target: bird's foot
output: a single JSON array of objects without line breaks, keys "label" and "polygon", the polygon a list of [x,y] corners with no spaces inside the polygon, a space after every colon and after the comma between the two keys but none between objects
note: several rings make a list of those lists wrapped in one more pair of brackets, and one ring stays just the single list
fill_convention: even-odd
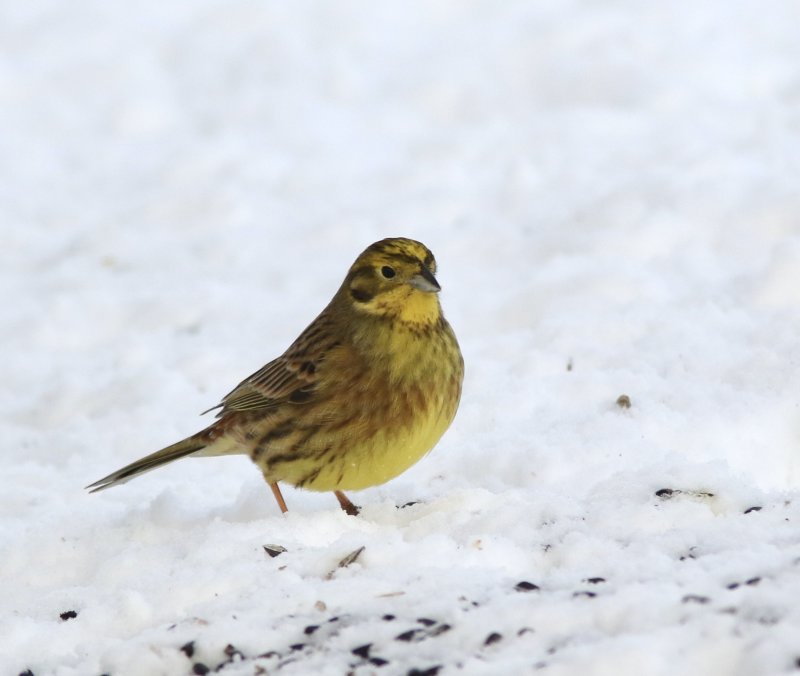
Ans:
[{"label": "bird's foot", "polygon": [[343,511],[352,516],[356,516],[360,513],[360,508],[351,502],[343,492],[336,490],[334,493]]}]

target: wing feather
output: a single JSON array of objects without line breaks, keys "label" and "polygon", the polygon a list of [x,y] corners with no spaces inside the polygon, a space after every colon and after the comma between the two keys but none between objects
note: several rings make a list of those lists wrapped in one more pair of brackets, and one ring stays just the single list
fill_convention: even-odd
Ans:
[{"label": "wing feather", "polygon": [[326,354],[338,344],[332,333],[333,321],[327,312],[323,312],[295,341],[284,354],[267,364],[244,380],[233,390],[225,396],[216,408],[221,408],[216,417],[220,417],[231,411],[250,411],[269,408],[288,402],[295,404],[307,402],[312,399],[317,382],[319,368],[324,361]]}]

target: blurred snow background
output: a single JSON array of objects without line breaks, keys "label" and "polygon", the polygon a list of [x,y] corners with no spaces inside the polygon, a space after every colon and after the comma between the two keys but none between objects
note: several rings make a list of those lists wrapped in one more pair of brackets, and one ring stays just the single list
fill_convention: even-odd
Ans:
[{"label": "blurred snow background", "polygon": [[[0,221],[2,490],[0,498],[0,659],[4,673],[37,674],[307,674],[762,674],[800,669],[800,395],[798,391],[800,262],[800,7],[790,0],[455,2],[362,3],[147,0],[132,2],[0,2]],[[194,417],[287,345],[327,302],[355,256],[373,240],[397,234],[421,239],[438,256],[444,308],[459,337],[468,367],[461,412],[436,450],[400,479],[352,496],[364,509],[357,519],[342,514],[332,497],[284,489],[291,512],[281,517],[258,472],[243,458],[184,461],[116,490],[88,497],[82,485],[198,429],[207,421]],[[362,546],[361,556],[344,569],[336,563]],[[280,544],[288,551],[270,559],[264,544]]]}]

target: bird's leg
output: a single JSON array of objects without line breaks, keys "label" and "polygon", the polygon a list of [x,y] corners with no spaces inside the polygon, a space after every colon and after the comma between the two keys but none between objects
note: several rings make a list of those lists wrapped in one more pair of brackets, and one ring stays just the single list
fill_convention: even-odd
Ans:
[{"label": "bird's leg", "polygon": [[270,488],[280,508],[282,513],[289,512],[277,482],[269,482]]},{"label": "bird's leg", "polygon": [[348,515],[355,516],[359,514],[360,508],[351,502],[343,492],[335,489],[334,493],[341,507]]}]

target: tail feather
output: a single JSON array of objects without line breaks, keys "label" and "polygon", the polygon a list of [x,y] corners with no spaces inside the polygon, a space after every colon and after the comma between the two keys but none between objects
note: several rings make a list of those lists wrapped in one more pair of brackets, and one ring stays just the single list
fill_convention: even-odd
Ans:
[{"label": "tail feather", "polygon": [[116,485],[122,484],[139,475],[202,450],[207,446],[207,442],[200,439],[200,435],[195,435],[139,459],[99,480],[85,487],[92,493],[97,492]]}]

